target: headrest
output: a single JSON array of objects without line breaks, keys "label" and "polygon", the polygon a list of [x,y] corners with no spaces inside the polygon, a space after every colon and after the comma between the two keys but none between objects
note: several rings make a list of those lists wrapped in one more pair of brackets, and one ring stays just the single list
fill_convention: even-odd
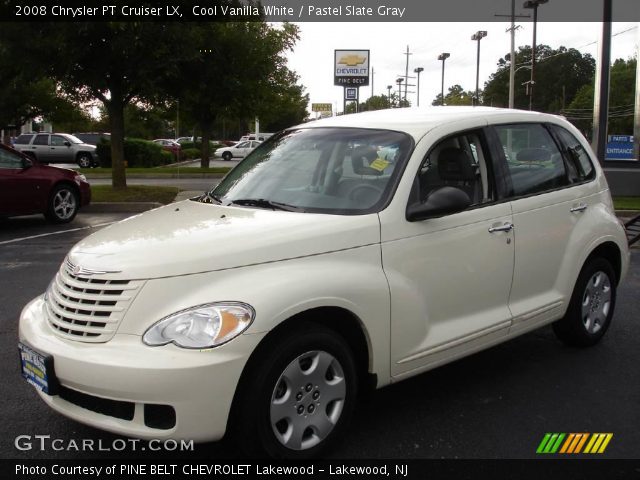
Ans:
[{"label": "headrest", "polygon": [[445,148],[438,154],[438,171],[441,179],[447,181],[471,181],[475,180],[475,173],[471,163],[471,159],[467,153],[463,150],[458,148]]},{"label": "headrest", "polygon": [[355,174],[360,175],[368,175],[377,176],[382,175],[383,171],[372,168],[369,165],[378,158],[377,149],[371,146],[357,146],[359,147],[354,147],[351,155],[352,167]]}]

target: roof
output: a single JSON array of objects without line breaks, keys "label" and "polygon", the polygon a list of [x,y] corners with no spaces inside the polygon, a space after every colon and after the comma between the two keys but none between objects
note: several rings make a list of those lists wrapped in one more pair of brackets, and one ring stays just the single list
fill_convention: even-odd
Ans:
[{"label": "roof", "polygon": [[456,106],[438,106],[434,107],[416,107],[378,110],[325,118],[298,126],[305,128],[334,127],[378,128],[396,130],[406,132],[418,139],[436,126],[469,118],[478,117],[497,120],[502,117],[507,121],[524,121],[528,120],[535,121],[547,121],[558,118],[549,114],[520,110],[485,107]]}]

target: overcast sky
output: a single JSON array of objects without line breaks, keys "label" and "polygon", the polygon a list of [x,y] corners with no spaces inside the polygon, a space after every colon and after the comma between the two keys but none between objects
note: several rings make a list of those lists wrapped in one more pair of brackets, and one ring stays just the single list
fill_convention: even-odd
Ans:
[{"label": "overcast sky", "polygon": [[[480,88],[497,67],[497,60],[510,51],[510,35],[506,31],[510,26],[508,22],[482,23],[317,23],[298,23],[301,37],[294,50],[288,55],[290,67],[298,73],[312,103],[331,103],[342,111],[343,88],[333,86],[334,49],[370,49],[370,66],[374,69],[373,86],[375,95],[387,94],[387,84],[397,88],[396,78],[405,73],[406,46],[410,48],[409,66],[410,76],[416,67],[424,68],[420,78],[420,105],[429,105],[440,91],[442,62],[436,59],[442,51],[452,54],[445,64],[445,95],[449,86],[459,84],[466,90],[475,90],[477,43],[470,38],[477,30],[485,30],[489,33],[481,42],[480,67]],[[598,44],[602,29],[602,23],[579,23],[539,22],[537,28],[537,43],[557,47],[576,48],[597,58]],[[613,23],[612,59],[634,57],[639,42],[638,23]],[[533,24],[522,23],[516,34],[516,46],[532,44]],[[372,93],[371,85],[360,88],[360,101],[366,100]],[[407,94],[412,105],[416,105],[416,94]],[[516,96],[524,94],[524,87],[516,87]]]}]

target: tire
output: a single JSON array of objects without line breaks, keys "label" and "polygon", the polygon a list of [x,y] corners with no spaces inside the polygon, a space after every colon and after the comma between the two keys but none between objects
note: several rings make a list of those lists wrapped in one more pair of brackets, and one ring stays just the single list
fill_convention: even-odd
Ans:
[{"label": "tire", "polygon": [[49,198],[45,217],[50,221],[54,223],[68,223],[74,219],[79,209],[79,199],[77,194],[71,186],[65,185],[58,185],[53,190]]},{"label": "tire", "polygon": [[80,167],[81,168],[90,168],[93,164],[92,160],[92,156],[88,153],[84,152],[78,154],[77,159],[77,163]]},{"label": "tire", "polygon": [[226,151],[228,152],[223,152],[222,157],[224,161],[228,161],[232,160],[233,157],[231,153],[231,152]]},{"label": "tire", "polygon": [[557,337],[564,343],[570,346],[581,347],[586,347],[594,345],[599,342],[609,328],[615,307],[616,293],[616,276],[612,266],[608,261],[602,258],[594,258],[584,265],[576,282],[569,306],[564,317],[553,324],[553,329]]},{"label": "tire", "polygon": [[344,339],[330,329],[306,322],[303,328],[290,329],[276,339],[277,343],[263,349],[250,361],[238,387],[232,411],[230,433],[238,446],[250,457],[264,457],[290,459],[302,459],[313,458],[337,441],[345,429],[353,413],[356,401],[358,380],[352,352]]}]

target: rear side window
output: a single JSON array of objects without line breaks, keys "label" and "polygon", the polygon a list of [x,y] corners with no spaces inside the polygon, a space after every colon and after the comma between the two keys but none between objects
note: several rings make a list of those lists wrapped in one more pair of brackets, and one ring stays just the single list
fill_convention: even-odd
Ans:
[{"label": "rear side window", "polygon": [[517,196],[530,195],[562,187],[569,184],[562,155],[552,137],[545,127],[539,124],[515,124],[511,125],[500,125],[495,127],[501,142],[513,186],[513,195]]},{"label": "rear side window", "polygon": [[588,153],[576,137],[564,128],[554,125],[553,128],[557,135],[559,136],[565,150],[564,152],[571,171],[577,182],[580,182],[592,179],[595,175],[595,169]]},{"label": "rear side window", "polygon": [[34,135],[32,134],[21,134],[21,135],[17,137],[14,143],[15,144],[29,144]]},{"label": "rear side window", "polygon": [[33,145],[48,145],[48,139],[49,135],[36,135],[36,137],[34,140]]}]

